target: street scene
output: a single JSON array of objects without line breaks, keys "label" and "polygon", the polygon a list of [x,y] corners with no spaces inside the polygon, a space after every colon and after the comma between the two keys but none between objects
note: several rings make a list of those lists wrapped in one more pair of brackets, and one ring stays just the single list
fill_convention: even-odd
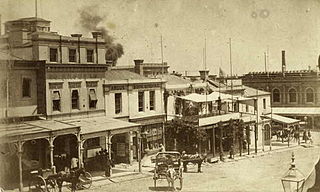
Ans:
[{"label": "street scene", "polygon": [[296,192],[320,192],[320,66],[320,3],[316,0],[193,0],[94,0],[90,1],[38,0],[0,0],[0,191],[60,192],[65,191],[157,191]]}]

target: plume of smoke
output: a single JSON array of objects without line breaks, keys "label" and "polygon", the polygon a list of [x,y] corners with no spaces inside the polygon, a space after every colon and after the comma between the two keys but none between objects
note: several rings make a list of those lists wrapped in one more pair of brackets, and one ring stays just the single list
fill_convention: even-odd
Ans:
[{"label": "plume of smoke", "polygon": [[78,10],[80,16],[79,21],[81,28],[87,32],[97,31],[101,31],[104,39],[106,43],[106,53],[105,57],[107,61],[111,61],[114,65],[116,64],[118,59],[124,54],[123,46],[121,44],[117,43],[114,42],[114,37],[110,36],[108,31],[105,26],[101,26],[102,22],[107,18],[103,15],[99,15],[98,10],[98,6],[92,5],[93,6],[89,6],[83,7]]}]

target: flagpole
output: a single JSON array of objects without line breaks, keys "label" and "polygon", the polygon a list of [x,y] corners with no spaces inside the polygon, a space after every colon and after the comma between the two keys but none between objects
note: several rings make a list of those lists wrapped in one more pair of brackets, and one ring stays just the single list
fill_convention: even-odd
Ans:
[{"label": "flagpole", "polygon": [[230,68],[231,82],[231,94],[232,100],[231,98],[232,102],[232,107],[231,105],[232,112],[234,112],[233,101],[233,76],[232,61],[232,53],[231,42],[231,38],[229,38],[229,47],[230,51],[229,49],[230,64]]}]

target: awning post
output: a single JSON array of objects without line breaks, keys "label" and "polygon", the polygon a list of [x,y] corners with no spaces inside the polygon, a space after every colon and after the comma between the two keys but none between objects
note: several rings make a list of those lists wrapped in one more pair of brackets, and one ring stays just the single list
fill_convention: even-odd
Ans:
[{"label": "awning post", "polygon": [[22,147],[23,143],[20,139],[17,144],[18,146],[18,150],[17,152],[19,164],[19,191],[22,192],[23,190],[23,185],[22,170],[22,152],[23,154]]},{"label": "awning post", "polygon": [[49,138],[49,142],[50,158],[50,167],[52,171],[53,175],[54,174],[56,173],[56,169],[54,165],[54,160],[53,162],[54,158],[54,146],[53,141],[54,143],[54,138],[55,137],[51,136]]}]

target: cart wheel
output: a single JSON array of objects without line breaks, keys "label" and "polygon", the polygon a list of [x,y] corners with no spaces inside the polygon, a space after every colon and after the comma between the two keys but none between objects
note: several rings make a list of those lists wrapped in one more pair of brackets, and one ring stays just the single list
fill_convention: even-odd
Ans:
[{"label": "cart wheel", "polygon": [[80,181],[78,185],[77,186],[78,189],[89,189],[91,187],[92,183],[92,177],[90,173],[89,172],[85,172],[85,173],[80,175],[79,178]]},{"label": "cart wheel", "polygon": [[50,192],[56,192],[57,186],[56,180],[54,179],[47,179],[47,186],[46,184],[47,188],[47,191]]},{"label": "cart wheel", "polygon": [[183,182],[183,178],[181,176],[179,180],[180,180],[180,186],[179,190],[182,190]]},{"label": "cart wheel", "polygon": [[38,175],[38,176],[33,177],[29,185],[29,191],[34,192],[45,192],[47,191],[46,182],[43,177],[42,177]]}]

